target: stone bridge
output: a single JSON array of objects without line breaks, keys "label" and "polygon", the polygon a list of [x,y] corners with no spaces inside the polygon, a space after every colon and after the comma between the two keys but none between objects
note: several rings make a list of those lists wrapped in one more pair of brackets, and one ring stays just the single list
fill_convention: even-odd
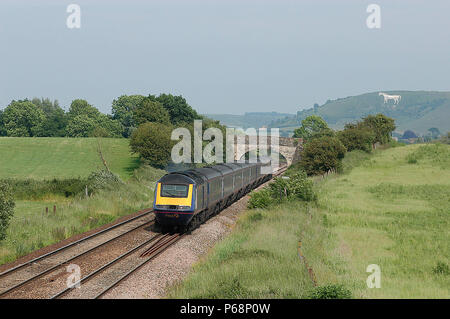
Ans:
[{"label": "stone bridge", "polygon": [[271,155],[271,151],[281,154],[286,160],[288,166],[299,161],[301,152],[303,148],[303,140],[299,138],[278,137],[278,148],[275,144],[272,151],[271,141],[271,137],[269,136],[266,137],[266,142],[261,143],[260,147],[258,147],[258,137],[254,136],[245,135],[245,142],[243,137],[235,137],[235,142],[234,159],[239,160],[243,158],[247,153],[257,151],[258,149],[267,150],[267,154]]}]

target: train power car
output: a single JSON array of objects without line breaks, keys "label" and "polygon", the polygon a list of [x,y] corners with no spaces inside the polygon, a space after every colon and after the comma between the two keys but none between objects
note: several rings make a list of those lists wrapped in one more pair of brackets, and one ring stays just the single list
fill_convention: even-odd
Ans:
[{"label": "train power car", "polygon": [[173,230],[182,231],[191,230],[197,227],[206,220],[234,202],[250,191],[271,178],[271,174],[261,174],[261,167],[266,164],[259,163],[228,163],[166,174],[157,183],[155,189],[154,209],[156,220],[162,231],[169,231]]}]

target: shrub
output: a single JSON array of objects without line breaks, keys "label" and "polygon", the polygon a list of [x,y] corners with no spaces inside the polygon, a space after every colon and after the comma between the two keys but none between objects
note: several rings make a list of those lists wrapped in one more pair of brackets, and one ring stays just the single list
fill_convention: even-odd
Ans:
[{"label": "shrub", "polygon": [[328,285],[316,287],[310,292],[309,297],[309,298],[314,299],[350,299],[352,296],[351,291],[346,288],[342,285],[341,285],[332,284]]},{"label": "shrub", "polygon": [[367,152],[371,152],[373,143],[375,138],[373,131],[367,128],[350,127],[336,133],[338,138],[346,148],[348,152],[355,150],[361,150]]},{"label": "shrub", "polygon": [[345,154],[346,150],[345,146],[341,143],[339,139],[335,137],[320,137],[322,138],[313,139],[305,145],[300,162],[300,165],[308,175],[323,174],[333,169],[336,170],[341,170],[341,161]]},{"label": "shrub", "polygon": [[294,175],[290,176],[289,182],[290,190],[290,194],[291,196],[304,201],[313,201],[317,199],[317,196],[314,191],[313,185],[313,181],[308,179],[306,173],[302,171]]},{"label": "shrub", "polygon": [[305,201],[312,201],[317,199],[317,196],[314,191],[312,181],[308,179],[306,173],[301,171],[293,174],[287,178],[278,177],[267,187],[257,192],[252,192],[250,195],[250,199],[248,203],[248,208],[252,209],[255,208],[265,208],[275,202],[280,202],[286,199],[299,199]]},{"label": "shrub", "polygon": [[384,144],[388,143],[391,139],[391,134],[396,128],[394,119],[386,116],[380,113],[376,115],[368,115],[367,117],[363,118],[362,122],[358,122],[358,127],[367,127],[371,129],[374,133],[375,138],[373,142],[379,142],[380,144]]},{"label": "shrub", "polygon": [[302,138],[307,140],[313,138],[320,137],[320,136],[333,134],[333,132],[328,126],[325,120],[324,120],[319,116],[315,115],[310,115],[301,122],[302,126],[294,130],[293,138]]},{"label": "shrub", "polygon": [[171,139],[171,129],[170,125],[158,123],[152,123],[148,122],[139,126],[132,134],[130,144],[132,151],[139,154],[141,158],[145,160],[154,167],[163,168],[168,164],[170,158],[172,145],[174,143]]},{"label": "shrub", "polygon": [[270,190],[267,188],[263,188],[262,190],[258,191],[254,191],[250,193],[250,198],[248,203],[247,206],[249,209],[261,208],[265,208],[269,206],[273,203],[273,198],[272,198]]},{"label": "shrub", "polygon": [[12,192],[10,186],[6,183],[0,181],[0,240],[3,240],[6,236],[6,231],[9,225],[9,222],[14,213],[14,207],[15,205]]},{"label": "shrub", "polygon": [[52,195],[58,195],[68,197],[74,196],[83,191],[86,184],[86,180],[78,178],[77,179],[71,178],[73,179],[63,179],[41,180],[27,179],[23,180],[9,179],[4,180],[10,187],[14,189],[14,195],[15,199],[30,199],[37,200]]},{"label": "shrub", "polygon": [[91,193],[94,193],[102,189],[112,189],[119,185],[123,183],[118,176],[111,172],[107,170],[101,170],[97,172],[92,172],[88,178],[87,183],[88,188]]}]

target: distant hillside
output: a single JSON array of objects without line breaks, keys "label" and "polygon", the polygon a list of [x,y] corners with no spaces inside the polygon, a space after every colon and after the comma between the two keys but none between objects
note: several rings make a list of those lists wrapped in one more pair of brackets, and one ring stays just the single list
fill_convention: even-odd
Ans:
[{"label": "distant hillside", "polygon": [[220,120],[221,124],[225,125],[229,127],[239,127],[245,129],[251,127],[255,128],[259,128],[264,126],[268,126],[272,122],[281,119],[285,119],[293,117],[295,118],[295,114],[272,112],[249,112],[242,115],[220,114],[203,114],[206,116],[215,120]]},{"label": "distant hillside", "polygon": [[442,133],[450,131],[450,92],[410,91],[381,91],[390,95],[401,95],[401,99],[398,105],[394,105],[392,99],[385,103],[383,97],[377,92],[370,93],[327,101],[324,105],[309,109],[297,112],[297,116],[291,116],[285,119],[274,120],[269,127],[279,127],[284,131],[292,132],[295,127],[300,125],[301,121],[308,116],[313,114],[321,116],[333,129],[341,129],[345,123],[353,122],[358,120],[362,117],[372,114],[382,113],[396,120],[397,132],[402,132],[408,129],[420,134],[426,134],[428,129],[434,127],[438,128]]}]

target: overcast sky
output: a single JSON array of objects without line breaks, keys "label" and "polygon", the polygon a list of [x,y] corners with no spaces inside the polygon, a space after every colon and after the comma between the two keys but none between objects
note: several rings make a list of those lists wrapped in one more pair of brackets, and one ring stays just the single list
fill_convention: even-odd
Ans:
[{"label": "overcast sky", "polygon": [[[124,94],[158,94],[163,92],[183,95],[193,107],[202,113],[222,113],[241,114],[254,111],[273,111],[294,113],[299,110],[327,100],[381,90],[427,90],[450,91],[450,1],[374,0],[334,1],[224,1],[138,1],[76,0],[32,1],[2,0],[0,4],[0,108],[6,107],[12,99],[47,97],[58,100],[66,110],[74,98],[84,98],[103,112],[110,112],[112,99]],[[368,29],[366,7],[373,2],[381,6],[381,29]],[[66,8],[71,2],[81,6],[81,29],[68,29]]]}]

